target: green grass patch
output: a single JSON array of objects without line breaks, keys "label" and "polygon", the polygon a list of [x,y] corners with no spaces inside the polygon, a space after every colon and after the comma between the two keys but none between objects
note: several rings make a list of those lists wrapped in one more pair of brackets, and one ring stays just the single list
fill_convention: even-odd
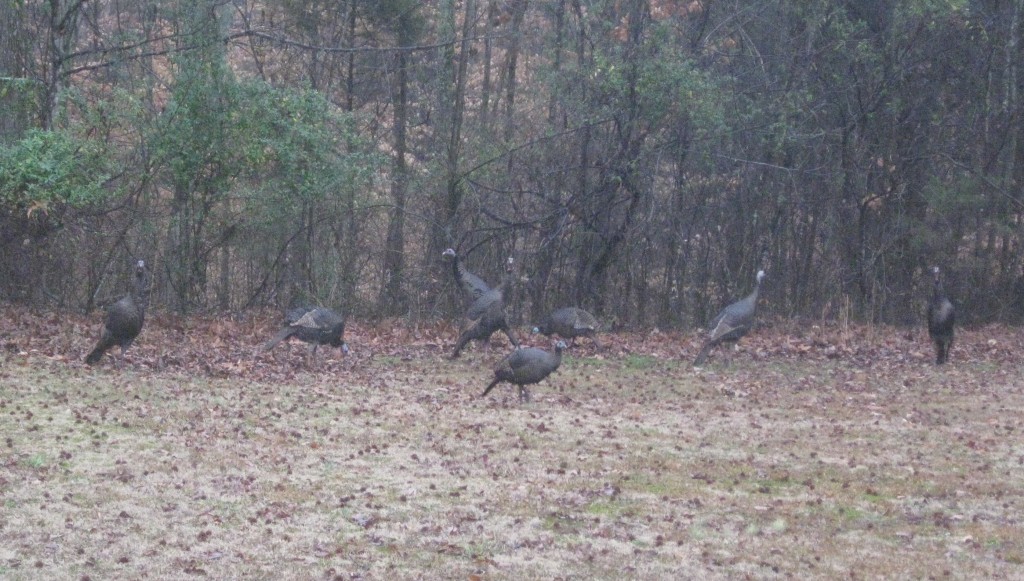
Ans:
[{"label": "green grass patch", "polygon": [[633,370],[643,370],[653,368],[659,364],[659,359],[646,355],[630,354],[623,360],[623,364],[626,369]]},{"label": "green grass patch", "polygon": [[26,458],[24,462],[27,467],[34,469],[42,469],[46,467],[48,463],[47,456],[42,453],[36,453]]}]

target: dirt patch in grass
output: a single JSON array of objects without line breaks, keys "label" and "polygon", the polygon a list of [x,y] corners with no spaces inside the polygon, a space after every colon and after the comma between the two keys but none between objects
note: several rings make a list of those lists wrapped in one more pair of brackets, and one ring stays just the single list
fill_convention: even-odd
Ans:
[{"label": "dirt patch in grass", "polygon": [[889,357],[876,356],[888,343],[860,344],[776,336],[774,343],[751,341],[726,367],[717,362],[698,372],[688,365],[698,339],[662,336],[647,352],[624,340],[628,348],[574,351],[551,379],[533,388],[534,403],[520,406],[511,386],[498,386],[488,399],[477,398],[503,348],[476,350],[453,362],[428,343],[410,351],[352,340],[354,357],[332,356],[317,370],[302,365],[300,347],[251,365],[280,369],[269,376],[151,367],[145,351],[121,371],[108,364],[91,369],[45,353],[9,350],[0,357],[0,575],[4,579],[223,578],[269,579],[352,578],[641,578],[648,579],[1017,577],[1024,558],[1024,447],[1021,443],[1024,369],[999,351],[1018,337],[1006,330],[994,347],[985,333],[963,333],[954,364],[941,370],[930,365],[927,343],[906,355],[898,338]]}]

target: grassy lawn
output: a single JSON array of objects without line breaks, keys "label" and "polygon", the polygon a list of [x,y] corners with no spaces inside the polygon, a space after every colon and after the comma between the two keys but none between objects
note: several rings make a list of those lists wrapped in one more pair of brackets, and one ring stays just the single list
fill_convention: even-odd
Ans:
[{"label": "grassy lawn", "polygon": [[394,356],[367,349],[315,371],[270,358],[259,365],[288,367],[288,373],[273,379],[143,368],[130,362],[120,371],[109,362],[93,368],[32,353],[0,354],[0,579],[243,578],[247,579],[376,578],[530,579],[955,578],[1019,577],[1024,568],[1024,367],[1010,359],[967,359],[954,349],[954,364],[939,370],[925,355],[881,361],[854,356],[767,356],[752,348],[696,372],[683,357],[634,353],[570,353],[559,372],[533,389],[534,402],[520,406],[512,386],[500,385],[487,400],[477,398],[503,349],[473,351],[457,361],[444,360],[441,350]]}]

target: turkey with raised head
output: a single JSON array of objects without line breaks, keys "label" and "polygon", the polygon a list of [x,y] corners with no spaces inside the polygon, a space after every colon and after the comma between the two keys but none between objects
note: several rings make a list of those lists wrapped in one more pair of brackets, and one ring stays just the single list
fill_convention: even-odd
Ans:
[{"label": "turkey with raised head", "polygon": [[457,283],[463,291],[470,303],[477,300],[484,294],[491,290],[490,286],[485,283],[481,278],[466,269],[462,263],[460,258],[454,249],[448,248],[443,252],[442,256],[451,261],[453,274]]},{"label": "turkey with raised head", "polygon": [[599,325],[596,317],[587,311],[577,307],[563,307],[550,312],[541,323],[534,327],[533,332],[549,336],[556,334],[565,339],[570,339],[570,345],[574,345],[576,337],[588,337],[594,342],[595,346],[600,347],[595,335],[596,335]]},{"label": "turkey with raised head", "polygon": [[722,343],[737,343],[752,327],[755,319],[759,290],[766,273],[762,270],[757,272],[755,289],[746,297],[725,307],[710,323],[708,336],[702,348],[694,362],[694,366],[699,366],[703,364],[714,347]]},{"label": "turkey with raised head", "polygon": [[149,298],[149,275],[144,261],[139,260],[136,265],[132,290],[128,294],[107,307],[103,328],[100,339],[95,347],[85,358],[85,363],[91,365],[97,363],[106,351],[115,345],[121,347],[121,357],[118,361],[119,366],[123,361],[125,353],[139,334],[143,326]]},{"label": "turkey with raised head", "polygon": [[453,273],[456,281],[463,290],[470,303],[465,316],[470,322],[470,326],[460,334],[451,357],[456,359],[466,344],[473,340],[487,342],[496,331],[503,331],[513,345],[518,348],[519,343],[511,333],[505,314],[504,293],[513,276],[513,260],[510,256],[506,264],[506,275],[498,286],[491,288],[479,277],[465,269],[455,251],[449,247],[442,255],[453,261]]},{"label": "turkey with raised head", "polygon": [[946,295],[941,280],[939,267],[933,267],[934,284],[932,296],[928,304],[927,311],[928,333],[935,345],[936,353],[936,364],[940,365],[948,362],[949,352],[954,340],[954,333],[955,313],[953,305]]},{"label": "turkey with raised head", "polygon": [[294,337],[299,340],[311,344],[311,355],[315,359],[318,345],[327,345],[340,348],[343,353],[349,353],[349,347],[343,338],[345,322],[343,317],[329,308],[304,306],[294,308],[287,312],[285,326],[261,347],[261,352],[269,351],[282,341],[290,337]]},{"label": "turkey with raised head", "polygon": [[518,387],[519,399],[521,403],[529,402],[531,397],[529,390],[526,386],[537,383],[545,379],[559,367],[562,360],[562,353],[566,346],[564,342],[560,340],[555,344],[554,353],[538,348],[518,348],[504,358],[497,366],[494,371],[494,378],[480,396],[485,397],[497,384],[504,382],[512,383]]}]

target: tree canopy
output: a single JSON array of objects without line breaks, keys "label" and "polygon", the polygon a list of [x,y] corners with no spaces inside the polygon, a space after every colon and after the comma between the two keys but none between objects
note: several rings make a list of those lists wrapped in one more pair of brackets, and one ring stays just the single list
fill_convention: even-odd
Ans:
[{"label": "tree canopy", "polygon": [[931,266],[940,264],[966,321],[1024,318],[1021,73],[1021,2],[913,0],[857,3],[618,0],[371,2],[357,0],[200,2],[28,1],[1,5],[0,76],[0,298],[88,309],[136,256],[155,264],[154,305],[183,312],[316,302],[367,316],[432,317],[452,313],[455,291],[439,252],[452,245],[485,280],[500,280],[506,256],[515,255],[519,276],[509,296],[513,319],[533,318],[553,307],[576,303],[622,325],[700,325],[729,298],[744,292],[759,269],[766,269],[766,314],[906,323],[920,320]]}]

